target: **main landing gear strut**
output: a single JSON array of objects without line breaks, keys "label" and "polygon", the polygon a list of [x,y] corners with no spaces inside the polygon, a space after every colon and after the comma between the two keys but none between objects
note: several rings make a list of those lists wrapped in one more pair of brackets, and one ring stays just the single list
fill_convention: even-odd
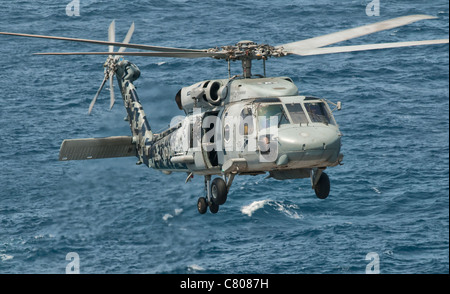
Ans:
[{"label": "main landing gear strut", "polygon": [[227,194],[234,178],[235,174],[231,174],[228,178],[224,175],[216,178],[211,182],[211,175],[205,175],[205,187],[206,197],[201,197],[198,199],[197,206],[199,213],[202,214],[206,213],[208,207],[209,207],[210,212],[214,214],[218,212],[219,206],[224,204],[227,199]]}]

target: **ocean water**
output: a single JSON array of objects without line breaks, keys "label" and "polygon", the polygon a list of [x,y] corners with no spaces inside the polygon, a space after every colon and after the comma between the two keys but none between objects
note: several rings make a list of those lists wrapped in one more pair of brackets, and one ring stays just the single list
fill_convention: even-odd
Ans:
[{"label": "ocean water", "polygon": [[[88,51],[105,50],[102,46],[0,36],[2,67],[0,74],[0,273],[65,273],[71,262],[70,253],[77,253],[80,273],[184,273],[363,274],[375,262],[365,256],[376,256],[381,274],[449,273],[449,45],[428,46],[304,57],[273,58],[267,62],[268,76],[291,76],[301,93],[343,102],[343,110],[334,113],[343,134],[344,165],[328,169],[332,191],[326,200],[316,199],[308,179],[280,181],[259,176],[242,176],[235,179],[226,203],[217,214],[199,215],[195,203],[203,191],[203,178],[197,177],[185,185],[185,174],[164,175],[158,171],[135,165],[135,158],[58,162],[59,147],[63,139],[129,135],[128,124],[122,120],[126,113],[117,94],[117,105],[110,112],[108,91],[101,94],[91,116],[87,115],[88,106],[102,80],[104,56],[68,57],[32,56],[34,52]],[[241,40],[278,45],[404,15],[427,14],[439,17],[345,42],[341,45],[449,38],[449,1],[380,1],[380,16],[366,16],[366,5],[371,1],[278,1],[243,1],[137,0],[132,2],[80,0],[80,16],[67,16],[66,7],[70,1],[0,1],[0,31],[30,33],[106,40],[109,23],[115,18],[117,39],[122,40],[133,20],[137,26],[131,42],[136,43],[200,49],[233,44]],[[202,80],[227,77],[227,63],[218,60],[129,57],[143,72],[135,85],[153,130],[165,128],[174,116],[183,114],[173,100],[180,88]],[[254,62],[254,73],[262,72],[262,63]],[[232,62],[233,75],[239,73],[241,65]]]}]

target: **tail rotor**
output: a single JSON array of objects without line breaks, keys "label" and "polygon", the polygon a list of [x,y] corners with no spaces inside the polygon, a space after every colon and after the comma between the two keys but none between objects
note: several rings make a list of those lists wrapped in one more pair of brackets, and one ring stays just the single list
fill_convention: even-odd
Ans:
[{"label": "tail rotor", "polygon": [[[114,88],[114,83],[113,79],[115,74],[116,69],[116,65],[119,60],[122,56],[114,54],[114,46],[109,44],[109,53],[111,53],[104,64],[104,78],[96,94],[91,102],[89,107],[88,114],[91,114],[94,105],[105,84],[109,79],[110,103],[110,111],[114,105],[115,101]],[[113,20],[110,25],[108,31],[108,42],[115,43],[115,20]],[[124,39],[123,44],[128,44],[131,39],[135,26],[133,22]],[[127,47],[120,47],[117,53],[121,53],[125,51]]]}]

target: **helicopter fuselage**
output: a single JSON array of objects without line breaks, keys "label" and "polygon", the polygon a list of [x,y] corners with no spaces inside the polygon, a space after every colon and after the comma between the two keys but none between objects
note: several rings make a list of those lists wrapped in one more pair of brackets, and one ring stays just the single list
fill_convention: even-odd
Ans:
[{"label": "helicopter fuselage", "polygon": [[[317,197],[323,199],[329,195],[330,185],[328,176],[323,172],[326,168],[338,165],[343,159],[344,154],[340,153],[342,136],[328,103],[325,99],[298,94],[298,89],[291,79],[285,77],[265,78],[235,78],[200,82],[180,90],[175,98],[177,105],[185,112],[185,116],[174,117],[166,130],[156,133],[152,131],[133,83],[140,75],[139,67],[125,60],[116,63],[115,70],[127,115],[125,119],[129,124],[132,136],[63,140],[60,151],[60,161],[135,156],[139,159],[137,164],[143,164],[167,174],[174,172],[187,172],[186,182],[196,175],[204,176],[206,197],[199,197],[197,204],[200,213],[205,213],[208,206],[212,213],[216,213],[219,206],[225,203],[229,189],[236,175],[252,175],[265,174],[278,180],[309,178]],[[335,107],[340,110],[340,102]]]},{"label": "helicopter fuselage", "polygon": [[298,95],[298,89],[288,77],[240,79],[236,78],[200,82],[180,90],[175,100],[180,108],[185,111],[186,116],[175,118],[168,129],[156,134],[152,132],[132,82],[136,74],[137,67],[130,63],[124,62],[122,67],[118,66],[117,76],[126,108],[139,162],[168,174],[172,172],[184,172],[201,175],[262,174],[267,172],[276,179],[303,178],[310,177],[313,169],[322,169],[339,164],[343,156],[340,152],[341,142],[341,134],[327,102],[323,99]]}]

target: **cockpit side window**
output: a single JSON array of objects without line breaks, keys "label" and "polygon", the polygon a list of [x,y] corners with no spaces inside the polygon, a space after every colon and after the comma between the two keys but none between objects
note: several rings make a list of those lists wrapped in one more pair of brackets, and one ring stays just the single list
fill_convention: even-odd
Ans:
[{"label": "cockpit side window", "polygon": [[312,122],[318,122],[328,124],[334,124],[334,122],[329,113],[324,103],[322,102],[306,102],[308,103],[304,103],[304,105]]},{"label": "cockpit side window", "polygon": [[297,103],[293,103],[291,104],[286,104],[287,109],[290,115],[293,124],[307,124],[308,122],[308,120],[304,111],[301,104]]},{"label": "cockpit side window", "polygon": [[261,129],[270,127],[270,118],[273,117],[277,117],[277,119],[278,127],[283,124],[289,124],[289,121],[287,117],[283,107],[282,104],[260,104],[257,109],[258,123],[259,121],[259,128]]}]

